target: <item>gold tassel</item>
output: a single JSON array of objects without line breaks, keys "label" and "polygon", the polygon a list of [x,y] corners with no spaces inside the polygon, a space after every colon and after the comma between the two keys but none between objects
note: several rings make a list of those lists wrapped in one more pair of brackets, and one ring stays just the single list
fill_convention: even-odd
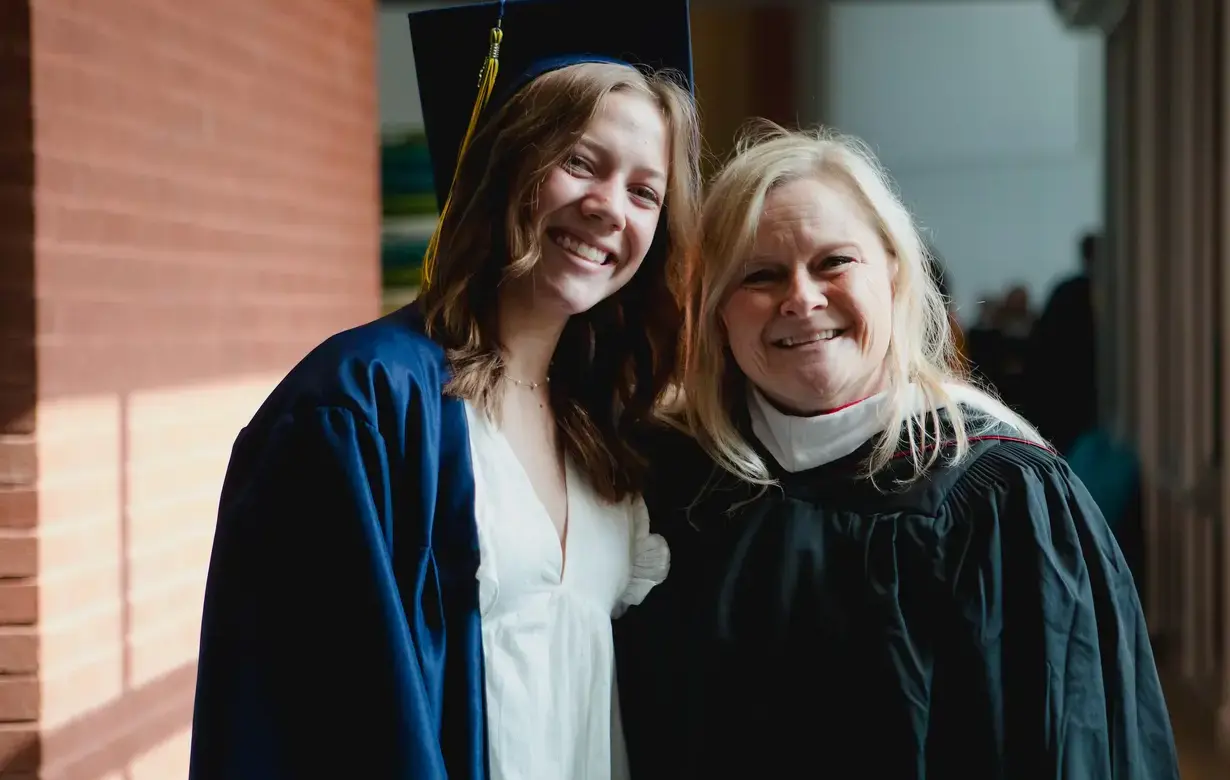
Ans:
[{"label": "gold tassel", "polygon": [[[479,74],[478,91],[467,130],[459,147],[454,175],[454,182],[483,111],[491,97],[498,73],[499,65],[499,52],[503,34],[501,21],[490,32],[490,44],[489,53]],[[451,205],[452,191],[451,185],[449,193],[439,215],[436,228],[433,232],[424,256],[422,266],[422,289],[431,285],[435,263],[440,229]]]}]

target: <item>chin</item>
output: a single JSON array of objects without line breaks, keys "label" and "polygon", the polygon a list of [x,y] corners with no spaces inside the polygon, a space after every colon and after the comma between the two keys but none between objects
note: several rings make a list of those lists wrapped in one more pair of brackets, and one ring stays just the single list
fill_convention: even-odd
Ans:
[{"label": "chin", "polygon": [[618,291],[619,287],[608,274],[596,273],[576,273],[566,268],[562,269],[550,268],[549,273],[539,273],[534,283],[535,295],[535,305],[549,305],[570,316],[588,311],[598,304]]},{"label": "chin", "polygon": [[[550,305],[561,313],[567,316],[579,315],[589,311],[609,296],[600,291],[571,289],[554,289],[549,293],[544,294],[540,293],[536,305]],[[549,298],[549,303],[545,299]]]}]

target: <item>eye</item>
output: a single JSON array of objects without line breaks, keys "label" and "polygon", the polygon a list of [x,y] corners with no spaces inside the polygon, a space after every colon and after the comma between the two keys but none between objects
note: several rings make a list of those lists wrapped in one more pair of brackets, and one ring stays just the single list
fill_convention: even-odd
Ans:
[{"label": "eye", "polygon": [[820,261],[819,266],[820,270],[835,270],[848,264],[856,262],[855,258],[845,255],[831,255]]},{"label": "eye", "polygon": [[635,196],[655,205],[661,205],[661,198],[657,192],[651,188],[644,186],[637,186],[632,188],[632,191]]},{"label": "eye", "polygon": [[579,155],[573,154],[568,157],[561,166],[566,170],[575,174],[579,173],[584,174],[592,173],[593,168],[589,161]]},{"label": "eye", "polygon": [[781,274],[779,270],[772,268],[766,268],[762,267],[750,269],[743,277],[742,284],[746,286],[763,286],[774,283],[780,278]]}]

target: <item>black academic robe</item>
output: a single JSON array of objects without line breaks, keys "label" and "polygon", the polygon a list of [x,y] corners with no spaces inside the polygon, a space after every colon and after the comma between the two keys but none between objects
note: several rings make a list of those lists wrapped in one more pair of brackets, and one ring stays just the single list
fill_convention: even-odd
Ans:
[{"label": "black academic robe", "polygon": [[288,374],[238,436],[223,486],[205,596],[191,752],[190,780],[296,780],[309,777],[366,777],[393,780],[437,780],[487,777],[482,653],[477,593],[478,544],[474,514],[474,485],[463,405],[442,393],[448,370],[442,350],[424,335],[418,309],[411,307],[328,339]]},{"label": "black academic robe", "polygon": [[[655,531],[665,536],[673,553],[671,575],[615,625],[621,701],[633,780],[810,777],[892,780],[1054,780],[1170,780],[1179,777],[1173,738],[1138,597],[1126,562],[1092,499],[1061,459],[1002,430],[974,443],[971,457],[957,467],[943,467],[906,489],[879,491],[857,472],[871,444],[842,460],[799,473],[774,472],[781,485],[763,491],[721,476],[696,500],[714,468],[692,441],[674,435],[655,444],[655,481],[646,496]],[[887,487],[906,464],[901,460],[878,480]]]}]

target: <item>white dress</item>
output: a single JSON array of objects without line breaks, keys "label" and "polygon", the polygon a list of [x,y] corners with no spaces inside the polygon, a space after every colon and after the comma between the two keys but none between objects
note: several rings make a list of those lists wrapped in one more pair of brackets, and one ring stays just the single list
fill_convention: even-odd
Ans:
[{"label": "white dress", "polygon": [[646,507],[640,497],[613,504],[600,498],[570,461],[566,466],[568,523],[563,555],[559,534],[506,437],[485,415],[466,403],[476,487],[476,511],[480,549],[479,584],[491,772],[492,780],[619,780],[628,776],[618,709],[611,619],[642,600],[669,572],[669,552],[664,538],[649,533]]}]

